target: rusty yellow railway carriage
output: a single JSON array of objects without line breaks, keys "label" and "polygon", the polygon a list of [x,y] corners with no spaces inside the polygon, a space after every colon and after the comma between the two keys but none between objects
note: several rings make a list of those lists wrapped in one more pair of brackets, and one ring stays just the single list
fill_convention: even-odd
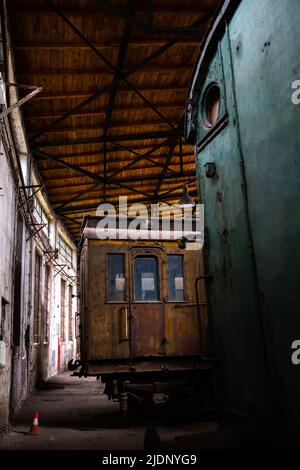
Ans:
[{"label": "rusty yellow railway carriage", "polygon": [[109,397],[120,401],[121,410],[126,413],[128,402],[151,399],[155,402],[163,402],[169,399],[174,390],[196,394],[195,385],[201,381],[210,382],[211,367],[203,357],[206,345],[207,317],[205,295],[205,280],[200,249],[180,249],[177,240],[135,240],[129,239],[103,240],[98,238],[96,229],[99,217],[87,217],[84,222],[80,251],[80,268],[81,276],[80,299],[80,333],[81,343],[80,376],[100,376],[106,387],[105,392]]}]

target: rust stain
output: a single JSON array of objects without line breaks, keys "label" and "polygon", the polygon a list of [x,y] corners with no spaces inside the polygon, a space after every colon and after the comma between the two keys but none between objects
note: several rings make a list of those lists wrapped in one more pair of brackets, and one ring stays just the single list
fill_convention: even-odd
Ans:
[{"label": "rust stain", "polygon": [[217,191],[216,198],[217,202],[220,202],[221,203],[223,199],[222,193],[218,192]]}]

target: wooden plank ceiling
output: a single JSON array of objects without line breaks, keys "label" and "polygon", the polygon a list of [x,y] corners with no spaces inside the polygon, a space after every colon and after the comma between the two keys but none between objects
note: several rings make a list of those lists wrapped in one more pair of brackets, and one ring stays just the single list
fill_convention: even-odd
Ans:
[{"label": "wooden plank ceiling", "polygon": [[217,7],[219,0],[28,0],[9,0],[8,4],[18,84],[41,86],[43,91],[22,108],[29,141],[39,171],[46,188],[49,200],[75,240],[79,238],[81,221],[85,214],[92,214],[101,202],[117,203],[119,195],[127,195],[130,202],[174,202],[181,196],[183,183],[189,183],[190,195],[197,198],[193,148],[182,141],[186,93],[202,40]]}]

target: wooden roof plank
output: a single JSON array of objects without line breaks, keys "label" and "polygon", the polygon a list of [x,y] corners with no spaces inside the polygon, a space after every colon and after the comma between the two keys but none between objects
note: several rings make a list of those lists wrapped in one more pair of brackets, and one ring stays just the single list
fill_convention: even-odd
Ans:
[{"label": "wooden roof plank", "polygon": [[[43,135],[47,130],[51,129],[61,123],[75,112],[82,108],[93,101],[104,93],[108,92],[115,85],[116,79],[111,83],[103,87],[82,101],[70,110],[58,118],[52,123],[35,135],[34,139],[31,139],[31,142],[35,140],[39,137]],[[134,73],[150,63],[154,60],[160,55],[175,44],[177,40],[170,40],[151,54],[126,75],[127,78],[131,76]]]},{"label": "wooden roof plank", "polygon": [[[119,195],[127,195],[129,203],[138,202],[175,201],[181,196],[183,184],[190,182],[191,195],[197,197],[193,148],[182,142],[183,130],[179,123],[185,108],[186,92],[203,35],[220,0],[181,0],[174,2],[167,0],[146,0],[137,3],[134,14],[123,6],[129,3],[120,0],[121,11],[109,12],[95,6],[91,9],[89,0],[80,0],[80,7],[72,0],[61,2],[54,0],[29,0],[23,5],[20,0],[9,0],[8,5],[14,42],[17,81],[43,87],[43,93],[23,109],[27,131],[34,133],[30,145],[50,200],[73,237],[78,237],[82,216],[93,211],[104,200],[103,186],[107,202],[117,203]],[[115,8],[117,2],[99,1],[103,5]],[[132,32],[126,41],[125,30]],[[165,37],[179,31],[167,41]],[[64,9],[59,17],[57,10]],[[179,35],[187,32],[193,36]],[[194,37],[195,27],[199,30]]]},{"label": "wooden roof plank", "polygon": [[[109,3],[103,0],[96,0],[97,5],[102,8],[106,12],[112,14],[124,20],[131,26],[140,29],[144,32],[151,34],[160,34],[160,36],[167,35],[165,36],[174,35],[183,36],[190,35],[188,36],[194,35],[205,34],[205,29],[198,24],[190,27],[176,27],[171,26],[163,27],[157,27],[141,20],[131,14],[126,10],[114,4]],[[49,0],[45,0],[48,2],[49,4]]]},{"label": "wooden roof plank", "polygon": [[[173,125],[143,94],[130,82],[126,76],[119,73],[117,68],[93,45],[69,19],[65,16],[61,9],[54,4],[49,0],[45,0],[57,13],[70,28],[87,44],[100,59],[104,62],[107,67],[113,71],[115,75],[114,84],[118,83],[118,79],[124,81],[128,87],[132,89],[158,116],[172,128],[174,129]],[[33,135],[30,140],[32,141],[36,139],[45,133],[43,130]],[[61,116],[60,121],[61,123],[62,118]]]}]

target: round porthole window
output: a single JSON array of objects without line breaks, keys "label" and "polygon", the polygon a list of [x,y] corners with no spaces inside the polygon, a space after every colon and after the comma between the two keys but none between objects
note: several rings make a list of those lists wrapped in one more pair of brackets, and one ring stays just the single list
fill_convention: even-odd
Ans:
[{"label": "round porthole window", "polygon": [[208,89],[205,96],[203,113],[204,115],[204,123],[206,127],[212,127],[216,124],[218,120],[220,115],[221,101],[221,94],[219,86],[216,84],[212,84]]}]

